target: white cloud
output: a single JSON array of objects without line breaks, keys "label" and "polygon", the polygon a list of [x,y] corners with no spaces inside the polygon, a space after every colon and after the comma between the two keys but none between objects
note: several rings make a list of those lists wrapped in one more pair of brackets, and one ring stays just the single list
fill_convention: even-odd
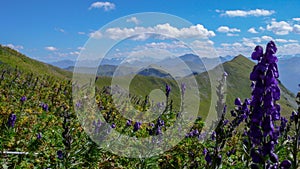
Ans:
[{"label": "white cloud", "polygon": [[277,46],[278,48],[278,55],[291,55],[300,54],[300,45],[297,43],[290,43],[288,44]]},{"label": "white cloud", "polygon": [[300,20],[300,18],[293,18],[293,20],[299,22]]},{"label": "white cloud", "polygon": [[237,36],[239,36],[239,34],[227,33],[226,35],[230,37]]},{"label": "white cloud", "polygon": [[62,32],[60,33],[65,33],[65,30],[61,28],[55,28],[55,31]]},{"label": "white cloud", "polygon": [[249,28],[248,31],[250,33],[254,34],[259,33],[254,29],[256,28],[251,27],[253,28]]},{"label": "white cloud", "polygon": [[136,25],[140,23],[140,22],[136,17],[132,17],[128,19],[127,18],[126,22],[131,22],[136,24]]},{"label": "white cloud", "polygon": [[296,24],[293,26],[293,32],[299,34],[300,34],[300,25]]},{"label": "white cloud", "polygon": [[58,49],[52,46],[48,46],[44,48],[46,49],[44,50],[52,51],[56,51]]},{"label": "white cloud", "polygon": [[213,57],[217,57],[216,51],[213,45],[214,45],[214,42],[210,40],[196,40],[192,42],[191,41],[190,45],[195,52],[201,57],[208,57],[212,58]]},{"label": "white cloud", "polygon": [[117,27],[113,28],[110,28],[105,31],[105,35],[106,35],[110,38],[115,40],[122,39],[133,36],[149,33],[152,33],[159,34],[173,38],[206,38],[215,36],[215,32],[207,30],[204,26],[199,24],[191,26],[186,28],[182,28],[180,29],[172,26],[168,23],[164,23],[166,24],[160,24],[153,27],[143,27],[125,28],[121,28]]},{"label": "white cloud", "polygon": [[106,11],[109,11],[115,9],[115,4],[114,4],[110,2],[95,2],[89,7],[89,11],[90,10],[94,8],[102,8]]},{"label": "white cloud", "polygon": [[79,35],[85,35],[85,32],[78,32]]},{"label": "white cloud", "polygon": [[81,53],[77,51],[73,51],[75,52],[71,52],[68,54],[73,55],[77,56]]},{"label": "white cloud", "polygon": [[289,34],[289,32],[293,31],[293,27],[288,23],[284,21],[276,22],[278,21],[272,21],[271,24],[268,24],[266,29],[269,31],[272,31],[274,34],[279,35],[285,35]]},{"label": "white cloud", "polygon": [[271,15],[276,12],[272,10],[258,9],[254,9],[256,10],[247,10],[249,11],[241,10],[231,10],[225,11],[225,12],[221,14],[221,16],[238,17],[257,16],[255,17],[262,16],[267,16]]},{"label": "white cloud", "polygon": [[65,57],[69,56],[69,53],[64,53],[58,52],[54,52],[54,55],[61,57]]},{"label": "white cloud", "polygon": [[96,31],[89,33],[89,37],[95,39],[100,39],[102,37],[102,33],[98,30],[99,31]]},{"label": "white cloud", "polygon": [[166,49],[168,50],[173,49],[188,49],[188,47],[182,42],[178,41],[174,41],[171,43],[161,42],[157,42],[147,43],[145,46],[145,47],[150,48]]},{"label": "white cloud", "polygon": [[283,43],[287,43],[288,41],[284,39],[275,39],[276,42]]},{"label": "white cloud", "polygon": [[261,25],[259,28],[259,30],[264,31],[265,29],[265,27],[264,29]]},{"label": "white cloud", "polygon": [[231,44],[229,43],[223,43],[222,42],[221,47],[217,47],[216,50],[218,54],[218,56],[224,56],[228,55],[233,56],[238,56],[236,55],[241,54],[245,56],[250,56],[251,52],[252,52],[254,47],[255,47],[255,44],[251,43],[251,41],[247,41],[243,40],[242,42],[236,42]]},{"label": "white cloud", "polygon": [[5,46],[15,50],[18,51],[21,49],[23,49],[25,48],[21,45],[7,44],[5,45],[3,46]]},{"label": "white cloud", "polygon": [[262,36],[261,39],[263,41],[269,41],[273,40],[273,38],[269,36]]},{"label": "white cloud", "polygon": [[236,32],[240,32],[240,29],[234,28],[230,28],[227,26],[220,26],[217,30],[218,32],[227,33],[232,32],[232,33]]},{"label": "white cloud", "polygon": [[85,48],[80,46],[76,48],[79,50],[85,50]]}]

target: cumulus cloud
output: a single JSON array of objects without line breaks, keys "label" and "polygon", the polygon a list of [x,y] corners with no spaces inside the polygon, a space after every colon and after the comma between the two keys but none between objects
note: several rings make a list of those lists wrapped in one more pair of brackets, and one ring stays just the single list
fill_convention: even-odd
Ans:
[{"label": "cumulus cloud", "polygon": [[272,31],[274,34],[279,35],[285,35],[289,34],[289,32],[293,31],[293,27],[288,23],[284,21],[278,21],[280,22],[274,21],[273,21],[269,24],[268,24],[266,29],[269,31]]},{"label": "cumulus cloud", "polygon": [[72,52],[68,53],[71,55],[77,56],[81,53],[77,51]]},{"label": "cumulus cloud", "polygon": [[254,29],[256,28],[251,27],[253,28],[249,28],[248,31],[250,33],[254,34],[259,33]]},{"label": "cumulus cloud", "polygon": [[206,38],[215,36],[215,33],[205,28],[203,25],[199,24],[184,28],[180,29],[172,26],[168,23],[164,23],[166,24],[159,24],[153,27],[143,27],[125,28],[121,28],[117,27],[113,28],[110,28],[105,31],[105,34],[110,38],[115,40],[124,39],[124,38],[138,35],[148,33],[152,33],[159,34],[173,38]]},{"label": "cumulus cloud", "polygon": [[300,25],[296,24],[293,26],[293,32],[299,34],[300,34]]},{"label": "cumulus cloud", "polygon": [[299,22],[300,20],[300,18],[293,18],[293,20]]},{"label": "cumulus cloud", "polygon": [[25,48],[21,45],[7,44],[5,45],[3,46],[5,46],[15,50],[18,51],[21,49],[23,49]]},{"label": "cumulus cloud", "polygon": [[275,11],[271,10],[260,9],[256,9],[254,10],[247,10],[249,11],[241,10],[229,10],[222,13],[221,16],[238,17],[257,16],[255,17],[263,16],[267,16],[271,15],[275,13]]},{"label": "cumulus cloud", "polygon": [[44,48],[45,50],[50,51],[56,51],[58,49],[52,46],[48,46]]},{"label": "cumulus cloud", "polygon": [[89,37],[95,39],[100,39],[102,37],[102,33],[98,30],[99,31],[96,31],[89,33]]},{"label": "cumulus cloud", "polygon": [[300,44],[298,43],[287,43],[289,44],[279,45],[278,48],[278,55],[293,55],[300,54]]},{"label": "cumulus cloud", "polygon": [[265,27],[264,29],[261,25],[259,28],[259,30],[264,31],[265,29]]},{"label": "cumulus cloud", "polygon": [[232,33],[236,32],[240,32],[240,29],[234,28],[230,28],[227,26],[221,26],[216,30],[219,32],[223,33],[227,33],[231,32]]},{"label": "cumulus cloud", "polygon": [[136,17],[132,17],[128,19],[127,18],[126,22],[131,22],[136,24],[136,25],[140,23],[140,22]]},{"label": "cumulus cloud", "polygon": [[103,8],[104,10],[105,11],[109,11],[115,9],[115,4],[114,4],[110,2],[94,2],[94,4],[93,2],[89,8],[89,10],[93,9],[94,8],[100,8],[98,9]]},{"label": "cumulus cloud", "polygon": [[178,41],[172,41],[172,43],[160,42],[154,42],[145,44],[145,47],[148,48],[154,48],[165,49],[169,50],[174,49],[188,49],[187,45],[182,42]]},{"label": "cumulus cloud", "polygon": [[235,36],[239,36],[239,34],[227,33],[226,35],[231,37]]}]

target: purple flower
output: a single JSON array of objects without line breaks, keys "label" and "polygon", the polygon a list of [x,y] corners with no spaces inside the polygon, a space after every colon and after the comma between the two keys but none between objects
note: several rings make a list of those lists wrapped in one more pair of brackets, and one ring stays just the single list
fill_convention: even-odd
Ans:
[{"label": "purple flower", "polygon": [[13,113],[11,113],[8,120],[7,124],[9,128],[10,126],[12,129],[15,125],[16,119],[16,115]]},{"label": "purple flower", "polygon": [[280,168],[285,169],[289,169],[291,166],[292,165],[290,161],[289,160],[285,160],[281,162],[280,167]]},{"label": "purple flower", "polygon": [[251,58],[254,60],[260,60],[263,55],[263,48],[260,46],[256,46],[253,53],[252,52]]},{"label": "purple flower", "polygon": [[252,159],[253,162],[256,163],[261,163],[262,161],[262,159],[259,152],[254,150],[253,148],[250,153],[250,155]]},{"label": "purple flower", "polygon": [[285,117],[281,117],[281,121],[280,130],[281,133],[284,132],[284,131],[286,127],[286,125],[288,121]]},{"label": "purple flower", "polygon": [[[280,105],[276,103],[280,98],[280,90],[278,86],[277,78],[279,77],[278,68],[276,63],[278,60],[275,55],[277,48],[274,42],[270,41],[267,45],[265,54],[263,54],[263,50],[261,46],[257,46],[252,54],[252,60],[258,60],[258,64],[254,66],[253,70],[250,75],[250,80],[254,81],[252,84],[252,94],[250,106],[252,111],[249,114],[250,119],[248,135],[250,138],[251,143],[253,147],[250,154],[254,163],[266,164],[267,160],[260,157],[262,156],[269,156],[271,162],[276,163],[278,162],[278,156],[273,152],[275,146],[278,142],[280,131],[283,131],[286,125],[286,120],[280,117]],[[276,126],[275,121],[279,120],[281,119],[281,127]],[[274,167],[277,167],[277,165],[272,165],[271,163],[267,165]],[[271,139],[267,142],[265,138],[269,138]]]},{"label": "purple flower", "polygon": [[185,83],[181,83],[181,92],[182,96],[184,96],[186,88],[186,87]]},{"label": "purple flower", "polygon": [[132,121],[131,120],[127,120],[126,125],[127,126],[131,126],[132,125]]},{"label": "purple flower", "polygon": [[37,139],[40,140],[42,137],[42,133],[39,132],[37,135]]},{"label": "purple flower", "polygon": [[164,126],[164,120],[161,120],[160,117],[157,121],[157,125],[160,126]]},{"label": "purple flower", "polygon": [[270,159],[273,163],[277,163],[278,161],[278,155],[273,152],[271,152],[270,155]]},{"label": "purple flower", "polygon": [[26,96],[22,96],[20,100],[21,102],[25,102],[27,99],[27,97]]},{"label": "purple flower", "polygon": [[212,159],[209,153],[206,153],[205,159],[208,165],[209,164],[210,165],[212,161]]},{"label": "purple flower", "polygon": [[242,104],[241,100],[239,99],[241,98],[236,98],[234,103],[235,103],[236,106],[241,106]]},{"label": "purple flower", "polygon": [[[298,116],[297,112],[293,111],[291,116],[290,117],[291,122],[292,121],[298,121]],[[296,122],[296,123],[297,123],[298,122]]]},{"label": "purple flower", "polygon": [[60,150],[58,150],[57,153],[58,159],[63,159],[63,152]]},{"label": "purple flower", "polygon": [[214,140],[216,139],[216,132],[214,130],[211,135],[211,139]]},{"label": "purple flower", "polygon": [[162,134],[161,127],[158,127],[156,131],[156,135],[158,135]]},{"label": "purple flower", "polygon": [[116,128],[116,125],[114,123],[110,126],[113,128]]},{"label": "purple flower", "polygon": [[193,134],[196,136],[200,134],[199,133],[198,129],[194,129],[196,130],[193,130]]},{"label": "purple flower", "polygon": [[165,93],[168,98],[171,90],[171,87],[167,84],[166,83],[165,89],[166,93]]},{"label": "purple flower", "polygon": [[48,107],[49,108],[47,104],[45,103],[41,103],[40,105],[44,111],[48,111]]},{"label": "purple flower", "polygon": [[134,124],[134,128],[133,131],[135,132],[139,130],[141,126],[141,122],[137,122]]}]

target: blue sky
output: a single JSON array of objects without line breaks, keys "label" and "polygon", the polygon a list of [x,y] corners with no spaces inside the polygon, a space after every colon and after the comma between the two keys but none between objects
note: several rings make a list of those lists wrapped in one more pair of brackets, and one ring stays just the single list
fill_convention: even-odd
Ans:
[{"label": "blue sky", "polygon": [[[75,60],[86,42],[91,36],[104,35],[96,31],[109,22],[121,17],[136,13],[145,12],[161,12],[171,14],[187,20],[200,29],[199,36],[204,36],[209,39],[207,42],[214,47],[218,55],[234,55],[243,54],[249,56],[257,43],[263,45],[272,39],[277,43],[279,50],[279,55],[291,55],[300,54],[300,0],[291,0],[287,1],[281,0],[268,0],[264,1],[258,0],[213,0],[209,1],[191,0],[187,1],[147,0],[93,1],[88,0],[66,1],[51,0],[51,1],[30,0],[26,1],[16,0],[0,2],[0,18],[1,22],[0,31],[0,44],[13,48],[25,54],[30,57],[46,62],[69,59]],[[143,27],[143,20],[137,17],[131,17],[128,21],[134,23],[130,26],[133,30],[136,26]],[[184,33],[175,24],[164,25],[166,29],[178,29],[178,37]],[[114,37],[127,35],[124,26]],[[168,48],[170,44],[179,45],[172,42],[160,42],[161,46]],[[188,31],[192,32],[194,27],[187,27]],[[197,41],[188,45],[193,45],[197,48]]]}]

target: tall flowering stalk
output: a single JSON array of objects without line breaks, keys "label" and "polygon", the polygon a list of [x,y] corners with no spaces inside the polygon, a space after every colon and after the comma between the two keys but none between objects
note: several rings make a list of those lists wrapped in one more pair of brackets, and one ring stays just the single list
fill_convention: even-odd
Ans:
[{"label": "tall flowering stalk", "polygon": [[298,158],[298,154],[300,147],[300,92],[298,92],[296,101],[299,107],[298,108],[298,112],[296,112],[294,111],[291,116],[291,123],[294,124],[295,131],[293,139],[292,149],[293,163],[293,168],[297,168],[299,166],[299,162],[300,162]]},{"label": "tall flowering stalk", "polygon": [[258,168],[259,166],[263,166],[263,168],[269,168],[278,167],[278,155],[276,154],[274,149],[276,144],[278,144],[278,138],[280,134],[280,127],[275,124],[275,122],[281,119],[280,114],[280,105],[276,103],[280,98],[280,91],[277,79],[279,76],[277,65],[278,60],[275,54],[277,52],[277,48],[274,42],[270,41],[267,45],[265,55],[263,52],[263,48],[260,46],[256,46],[252,55],[252,59],[258,61],[257,65],[254,66],[253,70],[250,75],[250,79],[254,82],[252,86],[252,98],[250,103],[251,107],[250,117],[248,125],[249,129],[247,133],[252,146],[250,151],[250,155],[252,159],[252,168]]}]

